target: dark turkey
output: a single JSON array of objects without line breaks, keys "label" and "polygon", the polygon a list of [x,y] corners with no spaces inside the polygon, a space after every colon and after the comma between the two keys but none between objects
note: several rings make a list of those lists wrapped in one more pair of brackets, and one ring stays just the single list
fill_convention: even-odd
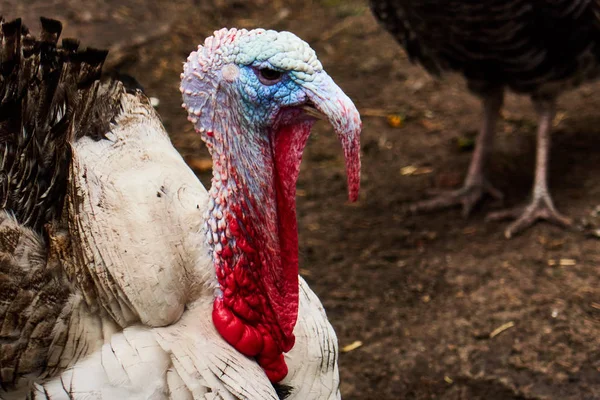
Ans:
[{"label": "dark turkey", "polygon": [[378,20],[403,46],[412,60],[421,64],[432,74],[439,75],[447,71],[458,72],[466,78],[470,90],[482,99],[483,107],[483,119],[475,150],[463,188],[412,205],[413,210],[429,210],[462,204],[465,216],[485,193],[501,198],[501,193],[491,186],[485,176],[486,161],[492,147],[494,131],[506,88],[530,96],[538,115],[537,152],[532,202],[523,209],[503,211],[489,215],[492,219],[517,218],[505,232],[507,238],[527,227],[540,218],[563,225],[571,225],[571,220],[556,211],[549,193],[547,182],[547,169],[551,126],[555,111],[556,99],[563,92],[597,77],[600,52],[600,0],[370,0],[371,7]]}]

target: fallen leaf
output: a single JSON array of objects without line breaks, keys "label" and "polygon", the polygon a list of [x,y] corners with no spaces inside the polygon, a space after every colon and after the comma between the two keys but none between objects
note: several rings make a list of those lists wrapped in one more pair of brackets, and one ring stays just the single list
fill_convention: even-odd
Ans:
[{"label": "fallen leaf", "polygon": [[203,158],[187,158],[186,160],[187,164],[195,171],[200,172],[212,171],[212,161],[211,159]]},{"label": "fallen leaf", "polygon": [[572,266],[576,265],[576,260],[572,259],[560,259],[559,261],[559,265],[562,266]]},{"label": "fallen leaf", "polygon": [[577,263],[575,259],[572,259],[562,258],[558,260],[550,259],[546,262],[548,266],[557,266],[555,265],[564,266],[573,266]]},{"label": "fallen leaf", "polygon": [[393,128],[401,128],[403,124],[403,117],[397,114],[391,114],[386,117],[389,126]]},{"label": "fallen leaf", "polygon": [[310,270],[302,268],[299,269],[300,275],[305,276],[312,276],[312,272]]},{"label": "fallen leaf", "polygon": [[410,165],[412,166],[408,166],[401,168],[400,172],[402,176],[412,175],[417,169],[417,167]]},{"label": "fallen leaf", "polygon": [[420,175],[429,174],[433,172],[433,168],[429,167],[418,167],[411,165],[409,166],[403,167],[400,171],[401,175],[406,176],[415,176]]},{"label": "fallen leaf", "polygon": [[477,232],[477,228],[473,227],[467,227],[463,229],[462,233],[466,235],[470,235],[475,233]]},{"label": "fallen leaf", "polygon": [[358,340],[350,344],[343,347],[342,346],[341,352],[345,353],[350,352],[357,349],[363,345],[363,342]]},{"label": "fallen leaf", "polygon": [[567,116],[566,112],[558,111],[560,112],[557,112],[553,121],[553,122],[552,126],[556,128]]},{"label": "fallen leaf", "polygon": [[420,120],[421,127],[422,125],[426,130],[431,132],[435,131],[439,131],[443,129],[443,125],[441,123],[429,120],[430,119],[424,119]]},{"label": "fallen leaf", "polygon": [[307,228],[311,231],[318,231],[320,229],[320,225],[317,223],[309,223],[308,225],[307,223]]}]

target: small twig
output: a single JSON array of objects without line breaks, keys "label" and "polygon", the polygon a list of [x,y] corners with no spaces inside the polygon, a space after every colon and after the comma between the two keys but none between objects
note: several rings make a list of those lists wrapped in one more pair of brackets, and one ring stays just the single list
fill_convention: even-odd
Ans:
[{"label": "small twig", "polygon": [[363,344],[363,342],[358,340],[352,343],[341,348],[341,352],[344,353],[350,352],[362,346]]},{"label": "small twig", "polygon": [[506,330],[507,330],[515,326],[514,322],[512,321],[509,322],[504,324],[497,328],[489,334],[489,339],[493,338]]},{"label": "small twig", "polygon": [[325,31],[322,35],[319,36],[319,41],[327,41],[336,35],[347,29],[360,19],[356,17],[348,17],[336,24],[329,30]]},{"label": "small twig", "polygon": [[360,109],[359,112],[362,117],[384,117],[384,118],[393,113],[392,111],[387,111],[383,109],[371,108],[363,108],[365,109]]}]

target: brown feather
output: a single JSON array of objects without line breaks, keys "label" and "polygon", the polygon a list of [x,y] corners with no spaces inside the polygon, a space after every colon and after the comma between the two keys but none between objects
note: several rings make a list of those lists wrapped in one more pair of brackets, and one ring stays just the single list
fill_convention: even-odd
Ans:
[{"label": "brown feather", "polygon": [[73,142],[85,136],[98,140],[102,139],[121,110],[121,97],[126,92],[119,80],[100,80],[102,65],[107,55],[107,51],[91,49],[80,50],[77,40],[64,39],[61,47],[58,42],[62,27],[59,21],[41,18],[42,32],[38,41],[20,21],[0,22],[0,388],[10,390],[21,385],[22,379],[35,378],[41,374],[57,372],[51,354],[60,354],[65,345],[67,326],[79,289],[68,278],[61,260],[71,254],[69,237],[61,229],[60,219],[68,186]]},{"label": "brown feather", "polygon": [[34,40],[19,20],[8,23],[1,23],[0,77],[0,192],[0,207],[12,213],[19,222],[39,232],[45,224],[59,217],[62,210],[71,156],[70,143],[84,136],[89,136],[97,140],[102,139],[110,127],[110,123],[120,110],[120,96],[124,91],[120,82],[111,80],[100,82],[101,67],[107,55],[107,51],[91,49],[79,50],[77,41],[64,39],[62,47],[57,45],[61,29],[60,22],[42,18],[42,29],[41,40]]}]

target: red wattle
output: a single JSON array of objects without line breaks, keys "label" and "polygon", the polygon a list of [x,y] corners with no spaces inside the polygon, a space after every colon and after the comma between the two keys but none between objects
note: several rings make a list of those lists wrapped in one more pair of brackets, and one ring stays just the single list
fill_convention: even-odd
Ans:
[{"label": "red wattle", "polygon": [[271,382],[279,382],[285,378],[288,372],[288,368],[285,362],[284,355],[280,352],[272,354],[272,358],[270,355],[262,355],[256,359],[265,372],[267,376]]},{"label": "red wattle", "polygon": [[291,350],[295,341],[293,331],[297,318],[299,301],[298,284],[298,241],[295,202],[296,185],[302,153],[312,124],[309,120],[283,127],[272,133],[271,149],[265,148],[265,159],[271,163],[264,168],[272,171],[272,186],[263,186],[259,198],[245,186],[239,184],[241,180],[235,170],[222,168],[227,162],[214,163],[223,180],[219,184],[222,188],[230,178],[236,183],[238,197],[231,196],[231,192],[221,192],[216,200],[223,219],[212,225],[212,233],[219,238],[220,249],[215,252],[215,266],[222,296],[215,299],[213,310],[213,323],[224,339],[244,355],[254,357],[273,383],[283,379],[288,372],[283,353]]},{"label": "red wattle", "polygon": [[217,330],[227,342],[231,344],[244,355],[252,357],[257,356],[263,350],[264,344],[264,340],[262,334],[256,329],[246,324],[228,308],[224,304],[222,298],[218,298],[214,300],[213,309],[213,322]]},{"label": "red wattle", "polygon": [[[271,381],[276,382],[286,377],[287,369],[283,355],[284,347],[290,344],[289,338],[284,338],[277,324],[277,319],[266,294],[266,285],[262,276],[265,274],[261,257],[266,251],[254,248],[259,243],[264,243],[252,227],[244,220],[249,211],[243,206],[231,205],[230,209],[223,214],[231,236],[231,241],[236,244],[231,246],[229,242],[221,243],[223,247],[218,254],[216,270],[222,293],[221,297],[216,298],[213,305],[213,323],[217,330],[225,340],[243,354],[250,357],[255,357],[265,372]],[[290,307],[298,307],[293,302]]]},{"label": "red wattle", "polygon": [[281,262],[271,267],[275,273],[267,274],[267,279],[274,276],[279,279],[267,286],[267,293],[284,336],[284,341],[280,345],[285,353],[293,347],[295,340],[293,332],[297,319],[299,295],[298,290],[298,236],[296,214],[296,185],[299,174],[302,155],[314,121],[308,120],[299,123],[283,126],[273,134],[273,151],[277,216],[278,214],[277,227],[279,235]]}]

